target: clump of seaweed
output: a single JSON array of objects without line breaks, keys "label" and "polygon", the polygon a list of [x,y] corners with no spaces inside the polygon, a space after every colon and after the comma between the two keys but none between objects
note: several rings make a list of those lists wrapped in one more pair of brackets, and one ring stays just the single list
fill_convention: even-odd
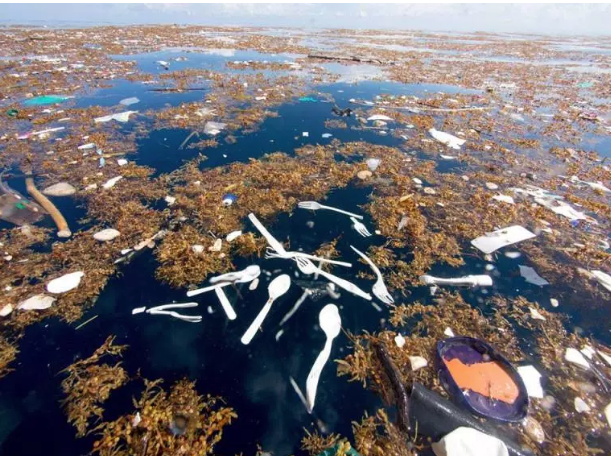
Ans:
[{"label": "clump of seaweed", "polygon": [[128,379],[128,375],[119,362],[113,365],[99,362],[105,357],[120,357],[128,345],[113,345],[114,337],[111,336],[88,358],[75,362],[61,372],[68,375],[62,382],[61,386],[66,398],[61,402],[68,417],[68,422],[77,428],[77,436],[82,437],[86,434],[92,419],[101,420],[104,410],[102,405],[109,397],[111,392],[124,384]]},{"label": "clump of seaweed", "polygon": [[151,381],[144,379],[145,388],[139,399],[134,401],[136,413],[122,416],[115,421],[102,423],[94,430],[99,432],[100,438],[94,444],[93,453],[102,456],[150,455],[157,456],[167,455],[184,456],[213,454],[215,445],[221,440],[224,428],[237,418],[237,414],[231,408],[224,406],[220,398],[209,396],[198,396],[194,383],[185,379],[174,384],[168,393],[160,387],[162,380]]},{"label": "clump of seaweed", "polygon": [[10,363],[14,361],[18,353],[18,350],[16,346],[10,342],[4,337],[0,335],[0,378],[8,373],[14,369],[9,368]]}]

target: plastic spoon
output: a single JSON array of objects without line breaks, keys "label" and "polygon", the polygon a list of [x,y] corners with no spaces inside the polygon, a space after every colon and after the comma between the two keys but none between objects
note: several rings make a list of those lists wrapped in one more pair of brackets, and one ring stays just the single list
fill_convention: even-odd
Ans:
[{"label": "plastic spoon", "polygon": [[267,315],[274,301],[275,300],[287,292],[290,287],[291,280],[289,275],[283,274],[271,281],[268,287],[269,296],[268,300],[253,322],[241,338],[241,342],[245,345],[248,345],[251,341],[260,327]]},{"label": "plastic spoon", "polygon": [[221,288],[215,288],[215,292],[229,320],[236,320],[237,316],[226,295]]},{"label": "plastic spoon", "polygon": [[333,339],[339,335],[341,327],[341,318],[337,307],[333,304],[327,304],[321,311],[319,315],[319,324],[321,328],[325,333],[326,337],[325,345],[323,349],[320,353],[312,367],[306,381],[306,392],[308,413],[311,413],[314,407],[318,383],[323,368],[330,356]]}]

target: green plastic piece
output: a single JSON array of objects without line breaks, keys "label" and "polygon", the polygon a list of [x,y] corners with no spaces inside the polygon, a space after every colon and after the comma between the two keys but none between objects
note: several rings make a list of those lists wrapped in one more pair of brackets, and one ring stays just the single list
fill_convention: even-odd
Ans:
[{"label": "green plastic piece", "polygon": [[312,97],[307,96],[297,99],[301,102],[317,102],[318,100]]},{"label": "green plastic piece", "polygon": [[10,117],[15,117],[17,116],[19,112],[15,109],[10,109],[6,111],[6,114]]},{"label": "green plastic piece", "polygon": [[590,81],[591,82],[582,82],[577,84],[577,85],[579,88],[583,88],[585,89],[593,87],[594,83]]},{"label": "green plastic piece", "polygon": [[26,209],[26,207],[23,203],[19,202],[17,203],[15,203],[15,207],[19,209]]},{"label": "green plastic piece", "polygon": [[[325,450],[317,456],[335,456],[339,448],[339,444],[337,444],[332,447]],[[361,456],[354,448],[350,448],[346,454],[350,456]]]},{"label": "green plastic piece", "polygon": [[52,104],[61,103],[70,98],[66,96],[50,95],[43,95],[45,96],[40,96],[25,100],[23,103],[26,106],[38,106]]}]

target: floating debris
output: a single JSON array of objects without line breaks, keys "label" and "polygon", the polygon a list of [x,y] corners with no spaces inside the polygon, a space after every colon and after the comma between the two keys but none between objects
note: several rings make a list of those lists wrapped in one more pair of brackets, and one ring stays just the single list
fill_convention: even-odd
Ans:
[{"label": "floating debris", "polygon": [[54,279],[47,283],[46,288],[47,291],[54,294],[58,294],[65,293],[78,287],[80,283],[82,278],[85,274],[81,270],[76,272],[70,273]]},{"label": "floating debris", "polygon": [[64,196],[70,196],[76,193],[76,189],[68,183],[64,182],[62,182],[49,186],[42,190],[42,193],[49,196],[61,197]]}]

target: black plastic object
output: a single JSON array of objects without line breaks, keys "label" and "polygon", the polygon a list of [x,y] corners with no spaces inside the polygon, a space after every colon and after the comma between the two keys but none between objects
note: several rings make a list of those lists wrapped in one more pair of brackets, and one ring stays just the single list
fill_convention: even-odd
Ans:
[{"label": "black plastic object", "polygon": [[333,106],[332,108],[332,112],[336,115],[342,117],[347,116],[345,117],[351,116],[352,110],[353,109],[349,108],[342,109],[336,106]]},{"label": "black plastic object", "polygon": [[489,423],[481,421],[466,411],[434,392],[417,383],[413,383],[409,401],[409,416],[412,427],[420,435],[424,435],[436,442],[459,427],[469,427],[497,438],[505,443],[511,456],[534,456],[530,450],[523,448],[510,437],[501,429]]},{"label": "black plastic object", "polygon": [[[526,388],[519,374],[507,359],[501,355],[490,345],[478,339],[463,336],[445,339],[437,343],[437,365],[439,378],[444,388],[455,402],[478,415],[504,422],[518,422],[524,419],[528,412],[529,399]],[[496,362],[507,373],[518,389],[518,396],[513,403],[509,403],[491,398],[472,391],[465,394],[457,384],[448,369],[444,360],[458,358],[465,364],[472,364],[484,362]]]}]

